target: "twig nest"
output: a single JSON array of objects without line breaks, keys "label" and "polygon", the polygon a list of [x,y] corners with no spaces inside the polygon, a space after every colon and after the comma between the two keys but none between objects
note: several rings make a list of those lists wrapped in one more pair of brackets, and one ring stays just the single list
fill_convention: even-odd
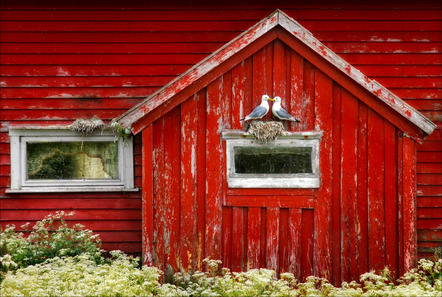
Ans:
[{"label": "twig nest", "polygon": [[281,122],[273,121],[252,121],[249,126],[247,132],[255,137],[260,143],[266,144],[269,140],[273,140],[275,139],[284,132],[284,127]]},{"label": "twig nest", "polygon": [[101,119],[96,116],[93,117],[88,119],[76,119],[68,128],[72,130],[83,134],[84,135],[89,135],[93,133],[99,129],[104,129],[108,127]]}]

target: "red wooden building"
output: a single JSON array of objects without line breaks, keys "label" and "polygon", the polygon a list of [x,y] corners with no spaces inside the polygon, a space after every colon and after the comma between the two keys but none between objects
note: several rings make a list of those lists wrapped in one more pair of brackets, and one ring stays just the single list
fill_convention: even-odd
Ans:
[{"label": "red wooden building", "polygon": [[[354,278],[371,268],[381,268],[387,264],[400,273],[414,264],[416,253],[427,257],[440,245],[442,228],[441,152],[441,4],[431,1],[416,3],[403,1],[391,3],[353,4],[321,2],[310,4],[263,4],[259,6],[238,3],[181,5],[176,3],[168,5],[138,3],[95,5],[48,3],[40,5],[31,2],[1,3],[1,48],[0,225],[38,220],[55,210],[75,210],[77,221],[101,234],[106,249],[118,248],[133,253],[143,252],[145,261],[166,269],[202,269],[201,259],[208,256],[221,259],[225,265],[235,270],[257,267],[268,267],[305,276],[312,273],[332,278],[336,282]],[[300,141],[306,136],[319,144],[319,188],[275,189],[229,188],[226,170],[228,144],[243,127],[238,118],[248,113],[265,93],[283,98],[283,105],[302,122],[288,125],[293,140]],[[122,164],[118,171],[131,167],[133,177],[117,177],[88,191],[84,184],[50,184],[51,192],[46,192],[15,170],[10,169],[22,157],[9,147],[15,145],[23,152],[23,145],[49,134],[67,141],[73,136],[59,128],[70,124],[76,119],[97,116],[107,122],[134,107],[119,120],[123,126],[131,125],[134,131],[133,146],[133,163]],[[437,124],[436,129],[423,117],[416,109]],[[284,11],[262,20],[279,7]],[[241,33],[240,37],[216,51]],[[191,67],[210,55],[207,61]],[[179,79],[167,85],[174,78],[183,73]],[[370,79],[378,80],[385,88]]]}]

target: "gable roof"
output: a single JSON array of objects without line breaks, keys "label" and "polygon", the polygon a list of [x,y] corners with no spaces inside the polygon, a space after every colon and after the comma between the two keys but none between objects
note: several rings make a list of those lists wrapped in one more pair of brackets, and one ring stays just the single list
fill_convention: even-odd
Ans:
[{"label": "gable roof", "polygon": [[[276,11],[252,27],[169,83],[119,117],[115,119],[122,127],[131,128],[135,135],[148,125],[204,87],[228,70],[231,66],[240,62],[247,57],[240,55],[245,48],[254,47],[251,51],[258,50],[278,37],[289,43],[291,38],[299,41],[313,53],[310,57],[318,63],[329,63],[342,75],[367,92],[373,95],[408,121],[421,130],[421,133],[410,133],[410,136],[419,140],[432,133],[436,125],[419,112],[390,91],[374,80],[370,79],[320,42],[307,30],[296,21],[280,10]],[[370,107],[377,111],[381,108],[378,102]],[[226,61],[232,62],[226,65]]]}]

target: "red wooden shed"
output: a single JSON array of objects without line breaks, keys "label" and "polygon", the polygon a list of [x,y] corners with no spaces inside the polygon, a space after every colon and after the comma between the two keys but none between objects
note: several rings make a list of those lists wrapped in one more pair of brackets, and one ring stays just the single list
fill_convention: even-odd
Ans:
[{"label": "red wooden shed", "polygon": [[[418,257],[429,257],[442,248],[442,13],[441,1],[0,1],[0,225],[32,223],[60,209],[75,212],[74,223],[81,223],[102,237],[104,250],[119,249],[139,256],[142,248],[142,232],[145,240],[153,239],[157,250],[152,249],[146,260],[158,262],[163,267],[173,259],[177,264],[187,251],[197,250],[198,260],[189,251],[191,267],[201,268],[201,258],[212,255],[211,250],[223,255],[226,265],[238,270],[247,267],[247,261],[252,256],[252,265],[266,265],[267,256],[278,252],[280,270],[291,264],[293,270],[307,272],[319,261],[329,269],[332,264],[332,279],[336,284],[355,276],[355,264],[360,273],[375,265],[379,253],[381,262],[396,263],[401,273],[404,250],[404,219],[393,209],[402,210],[404,178],[391,185],[388,180],[403,177],[400,161],[391,176],[390,146],[370,147],[385,154],[384,162],[359,167],[374,136],[383,139],[394,128],[400,136],[404,132],[413,139],[395,137],[395,157],[403,159],[402,143],[411,141],[416,147],[416,225],[408,225],[408,234],[416,228]],[[219,128],[224,132],[223,140],[207,137],[203,131],[219,114],[205,105],[205,86],[168,112],[170,99],[144,118],[148,123],[155,112],[152,131],[157,149],[152,157],[164,159],[163,169],[174,174],[155,184],[158,195],[195,184],[195,191],[180,193],[180,203],[191,203],[183,199],[186,195],[201,202],[183,206],[200,213],[195,223],[187,215],[193,212],[178,212],[173,200],[154,200],[153,219],[159,222],[153,231],[142,224],[142,132],[133,137],[133,154],[127,149],[125,156],[133,157],[133,166],[122,166],[128,176],[124,184],[102,184],[87,189],[85,187],[70,188],[68,193],[61,188],[38,189],[38,192],[14,190],[24,178],[11,168],[17,165],[17,152],[13,147],[20,142],[21,133],[47,141],[47,125],[56,128],[51,135],[63,134],[66,137],[69,131],[63,131],[77,119],[97,116],[107,124],[280,7],[334,52],[369,77],[376,80],[438,125],[435,131],[420,144],[421,125],[381,100],[387,97],[365,91],[358,95],[345,89],[353,85],[363,90],[367,88],[312,49],[310,52],[294,49],[292,40],[278,38],[255,51],[250,48],[239,51],[247,55],[231,70],[219,70],[223,82],[217,82],[227,89],[229,80],[235,89],[246,90],[244,94],[232,93],[230,109],[223,109]],[[283,97],[283,105],[303,121],[300,124],[288,126],[293,142],[299,143],[299,137],[310,136],[313,143],[330,144],[325,148],[337,153],[328,161],[333,171],[328,204],[318,208],[299,208],[296,203],[318,203],[318,190],[296,189],[306,199],[292,199],[290,189],[266,190],[272,193],[266,202],[261,199],[266,189],[223,188],[222,192],[212,191],[216,183],[208,184],[208,207],[206,212],[205,170],[208,170],[210,180],[218,177],[210,172],[221,166],[227,169],[226,158],[204,170],[206,159],[200,152],[207,147],[206,141],[218,141],[228,148],[243,127],[238,123],[237,104],[243,116],[258,104],[261,94]],[[341,122],[354,122],[347,97],[358,98],[358,131],[380,125],[381,118],[385,126],[381,134],[345,136],[353,130],[338,129]],[[328,241],[313,237],[315,227],[308,227],[300,233],[287,233],[312,221],[323,207],[332,211],[328,216],[319,216],[332,224],[329,234],[321,233]],[[315,89],[328,88],[319,81],[332,81],[333,111],[313,103],[323,100],[324,89],[316,96]],[[166,132],[181,133],[181,128],[163,118],[174,117],[174,122],[205,128],[183,137],[178,148],[168,140],[179,141],[178,135]],[[193,154],[199,158],[182,157],[172,165],[167,159],[181,150],[181,144],[198,142]],[[385,203],[369,204],[373,189],[389,189],[399,200],[391,205],[393,196],[384,196]],[[279,209],[279,230],[273,247],[270,240],[274,234],[266,231]],[[390,226],[383,223],[390,218],[381,214],[368,218],[368,211],[387,211],[400,219]],[[344,107],[342,115],[317,124],[318,112],[338,113],[339,106]],[[358,158],[339,160],[338,151],[346,155],[351,141],[357,143],[357,153],[349,151]],[[175,168],[190,166],[196,170],[184,180],[178,179]],[[191,221],[196,230],[181,229],[182,238],[169,226]],[[285,197],[295,208],[271,208],[272,204]],[[187,109],[202,114],[192,119],[180,115],[179,122],[171,112],[185,115]],[[378,234],[386,243],[368,242],[367,232]],[[371,168],[384,167],[383,178],[374,180]],[[282,80],[273,77],[286,77],[286,93],[278,91],[284,87],[273,83]],[[358,168],[357,182],[343,168]],[[164,124],[162,131],[168,139],[163,143],[159,139],[158,126]],[[356,234],[339,230],[351,230],[352,222],[358,221]],[[199,235],[193,245],[184,245],[195,233]],[[195,83],[216,73],[199,74]],[[348,255],[356,253],[358,263],[349,262]],[[315,55],[324,63],[322,68],[313,63]],[[354,193],[356,184],[356,200],[347,199],[347,192]],[[286,52],[269,61],[282,47]],[[307,101],[293,94],[310,94]],[[230,230],[223,238],[218,227]],[[314,130],[325,125],[331,132]],[[326,69],[336,69],[337,75],[326,73]],[[273,73],[272,66],[286,63]],[[397,249],[391,243],[397,238],[400,245]],[[348,84],[337,80],[337,77],[349,79]],[[255,207],[235,205],[239,201]],[[302,252],[309,255],[296,262]],[[218,195],[227,199],[219,205]],[[304,82],[297,88],[290,82]],[[282,228],[290,222],[296,228]],[[333,257],[322,259],[319,257],[329,253]],[[224,215],[222,222],[211,220]],[[213,212],[214,203],[222,211]],[[232,224],[240,218],[245,224]],[[347,240],[358,240],[350,247]],[[255,75],[259,68],[266,73]],[[297,109],[301,101],[307,104]],[[153,246],[144,241],[143,247]],[[358,207],[358,213],[349,210]]]},{"label": "red wooden shed", "polygon": [[[368,78],[325,46],[301,25],[281,11],[276,11],[117,119],[123,127],[131,127],[134,134],[142,133],[142,220],[144,261],[166,270],[194,270],[200,268],[204,257],[222,260],[224,265],[236,271],[262,267],[274,269],[279,272],[292,272],[299,278],[312,274],[335,279],[357,279],[360,273],[388,266],[398,275],[415,265],[417,252],[416,237],[416,145],[435,129],[435,125],[421,114],[374,80]],[[265,184],[263,175],[252,176],[254,184],[247,184],[238,173],[236,146],[246,141],[245,147],[284,147],[286,138],[281,137],[262,145],[250,138],[240,120],[259,104],[262,94],[281,97],[287,110],[302,122],[289,124],[286,136],[299,146],[309,147],[313,142],[310,160],[318,159],[317,168],[310,171],[317,184],[298,180],[300,175],[289,176],[288,186],[275,175],[269,175],[277,184]]]}]

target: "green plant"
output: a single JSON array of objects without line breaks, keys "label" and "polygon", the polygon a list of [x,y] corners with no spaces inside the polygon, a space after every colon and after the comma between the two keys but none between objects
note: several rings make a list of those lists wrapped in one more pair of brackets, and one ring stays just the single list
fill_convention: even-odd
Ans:
[{"label": "green plant", "polygon": [[114,121],[112,121],[110,125],[116,135],[115,138],[115,142],[118,142],[121,138],[124,144],[126,144],[127,140],[131,137],[132,133],[131,129],[129,128],[123,128],[118,122]]},{"label": "green plant", "polygon": [[3,230],[0,229],[0,247],[1,267],[3,271],[13,270],[44,262],[47,259],[55,257],[73,256],[88,252],[91,255],[95,255],[97,259],[101,259],[101,241],[98,235],[94,235],[91,230],[85,230],[83,225],[77,224],[72,227],[68,226],[67,220],[71,219],[74,213],[66,213],[62,211],[46,216],[43,220],[39,221],[30,229],[28,223],[20,227],[25,232],[17,232],[14,225],[9,225]]},{"label": "green plant", "polygon": [[130,257],[119,251],[111,251],[112,259],[99,264],[97,264],[95,256],[86,253],[72,257],[56,257],[48,260],[44,263],[26,267],[19,270],[14,274],[10,271],[1,285],[0,296],[149,296],[161,294],[161,286],[159,280],[161,273],[157,268],[144,266],[141,270],[137,268],[137,259]]}]

